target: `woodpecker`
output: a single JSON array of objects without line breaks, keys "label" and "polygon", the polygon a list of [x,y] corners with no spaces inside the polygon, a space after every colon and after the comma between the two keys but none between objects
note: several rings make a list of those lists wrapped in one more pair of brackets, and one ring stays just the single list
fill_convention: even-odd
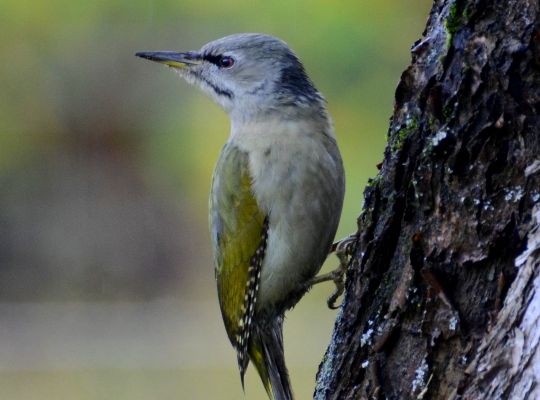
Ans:
[{"label": "woodpecker", "polygon": [[210,42],[197,51],[181,52],[162,51],[135,53],[140,57],[169,66],[188,82],[200,88],[228,114],[231,122],[230,135],[221,152],[213,175],[210,198],[210,223],[218,296],[226,332],[235,349],[243,387],[246,368],[251,360],[258,372],[269,397],[278,400],[291,400],[293,396],[284,357],[282,328],[284,313],[295,305],[309,289],[331,248],[341,214],[345,183],[343,165],[325,100],[308,76],[300,60],[284,41],[265,34],[246,33],[232,35]]}]

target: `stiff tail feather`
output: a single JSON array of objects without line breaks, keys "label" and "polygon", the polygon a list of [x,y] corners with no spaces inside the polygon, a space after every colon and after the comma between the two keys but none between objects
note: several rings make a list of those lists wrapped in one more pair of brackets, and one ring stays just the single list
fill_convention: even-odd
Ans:
[{"label": "stiff tail feather", "polygon": [[267,323],[253,326],[250,346],[249,350],[250,358],[257,370],[270,399],[273,400],[293,400],[293,395],[287,369],[285,364],[282,329],[283,321],[283,317],[278,317]]}]

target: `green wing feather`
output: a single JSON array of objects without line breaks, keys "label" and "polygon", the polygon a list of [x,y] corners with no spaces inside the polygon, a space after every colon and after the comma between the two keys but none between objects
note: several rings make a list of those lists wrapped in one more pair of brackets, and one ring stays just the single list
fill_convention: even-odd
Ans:
[{"label": "green wing feather", "polygon": [[215,268],[219,301],[226,330],[230,340],[237,352],[242,385],[249,358],[255,366],[270,399],[292,399],[292,393],[283,354],[282,325],[281,317],[260,326],[261,321],[251,324],[257,296],[259,273],[266,252],[269,218],[259,207],[252,191],[252,179],[249,168],[249,156],[233,144],[227,143],[223,148],[214,173],[210,201],[210,220],[215,259]]},{"label": "green wing feather", "polygon": [[248,155],[229,142],[223,148],[214,173],[210,201],[211,229],[214,248],[217,286],[220,305],[225,325],[229,338],[238,350],[238,337],[242,332],[241,322],[245,312],[245,301],[248,287],[250,262],[260,244],[265,224],[265,215],[258,206],[251,189],[252,180],[249,170],[249,162]]}]

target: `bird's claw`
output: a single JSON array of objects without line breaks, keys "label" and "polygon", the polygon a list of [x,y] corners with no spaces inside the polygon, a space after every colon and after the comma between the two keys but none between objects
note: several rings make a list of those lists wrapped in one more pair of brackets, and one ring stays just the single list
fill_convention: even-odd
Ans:
[{"label": "bird's claw", "polygon": [[332,279],[336,287],[334,291],[328,299],[327,304],[330,309],[336,309],[340,306],[335,304],[337,299],[343,294],[345,287],[345,273],[349,264],[349,260],[353,253],[355,244],[358,236],[355,233],[333,244],[331,249],[336,255],[339,260],[339,266],[335,270],[331,272]]},{"label": "bird's claw", "polygon": [[339,266],[334,270],[326,274],[317,276],[310,281],[309,285],[310,287],[318,283],[329,281],[333,281],[335,285],[335,290],[327,300],[327,304],[330,309],[336,309],[340,306],[335,304],[337,300],[343,293],[345,288],[345,284],[344,280],[346,271],[349,263],[349,259],[353,253],[354,244],[356,244],[357,234],[353,234],[344,239],[334,243],[331,248],[330,253],[335,252],[335,253],[339,260]]},{"label": "bird's claw", "polygon": [[345,288],[344,279],[347,264],[342,263],[340,259],[340,263],[339,267],[330,273],[331,278],[335,285],[335,288],[333,292],[327,300],[327,304],[330,309],[336,309],[340,306],[335,304],[337,300],[343,293]]},{"label": "bird's claw", "polygon": [[353,251],[354,249],[354,245],[358,238],[358,234],[354,233],[345,238],[338,241],[332,244],[329,254],[335,252],[337,257],[341,260],[339,261],[342,262],[342,258],[352,256]]}]

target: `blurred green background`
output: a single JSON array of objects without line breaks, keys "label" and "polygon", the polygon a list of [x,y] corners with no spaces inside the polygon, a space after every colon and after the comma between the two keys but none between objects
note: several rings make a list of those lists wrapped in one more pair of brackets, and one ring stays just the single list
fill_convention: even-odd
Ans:
[{"label": "blurred green background", "polygon": [[[381,160],[395,87],[402,70],[408,65],[410,45],[422,35],[430,0],[309,1],[305,0],[274,1],[240,0],[213,2],[202,0],[99,0],[92,2],[57,0],[1,0],[0,5],[0,165],[0,399],[243,399],[234,353],[227,340],[217,305],[207,229],[207,196],[213,165],[228,134],[228,119],[220,109],[165,68],[133,57],[138,50],[192,50],[211,40],[236,32],[265,32],[285,39],[302,59],[312,79],[328,99],[347,173],[347,192],[339,237],[355,231],[364,186]],[[329,341],[335,313],[327,310],[325,301],[333,286],[324,284],[314,289],[288,316],[285,328],[286,357],[297,399],[311,398],[316,370]],[[252,368],[248,369],[246,399],[265,399],[265,395]],[[337,263],[331,258],[327,270]]]}]

